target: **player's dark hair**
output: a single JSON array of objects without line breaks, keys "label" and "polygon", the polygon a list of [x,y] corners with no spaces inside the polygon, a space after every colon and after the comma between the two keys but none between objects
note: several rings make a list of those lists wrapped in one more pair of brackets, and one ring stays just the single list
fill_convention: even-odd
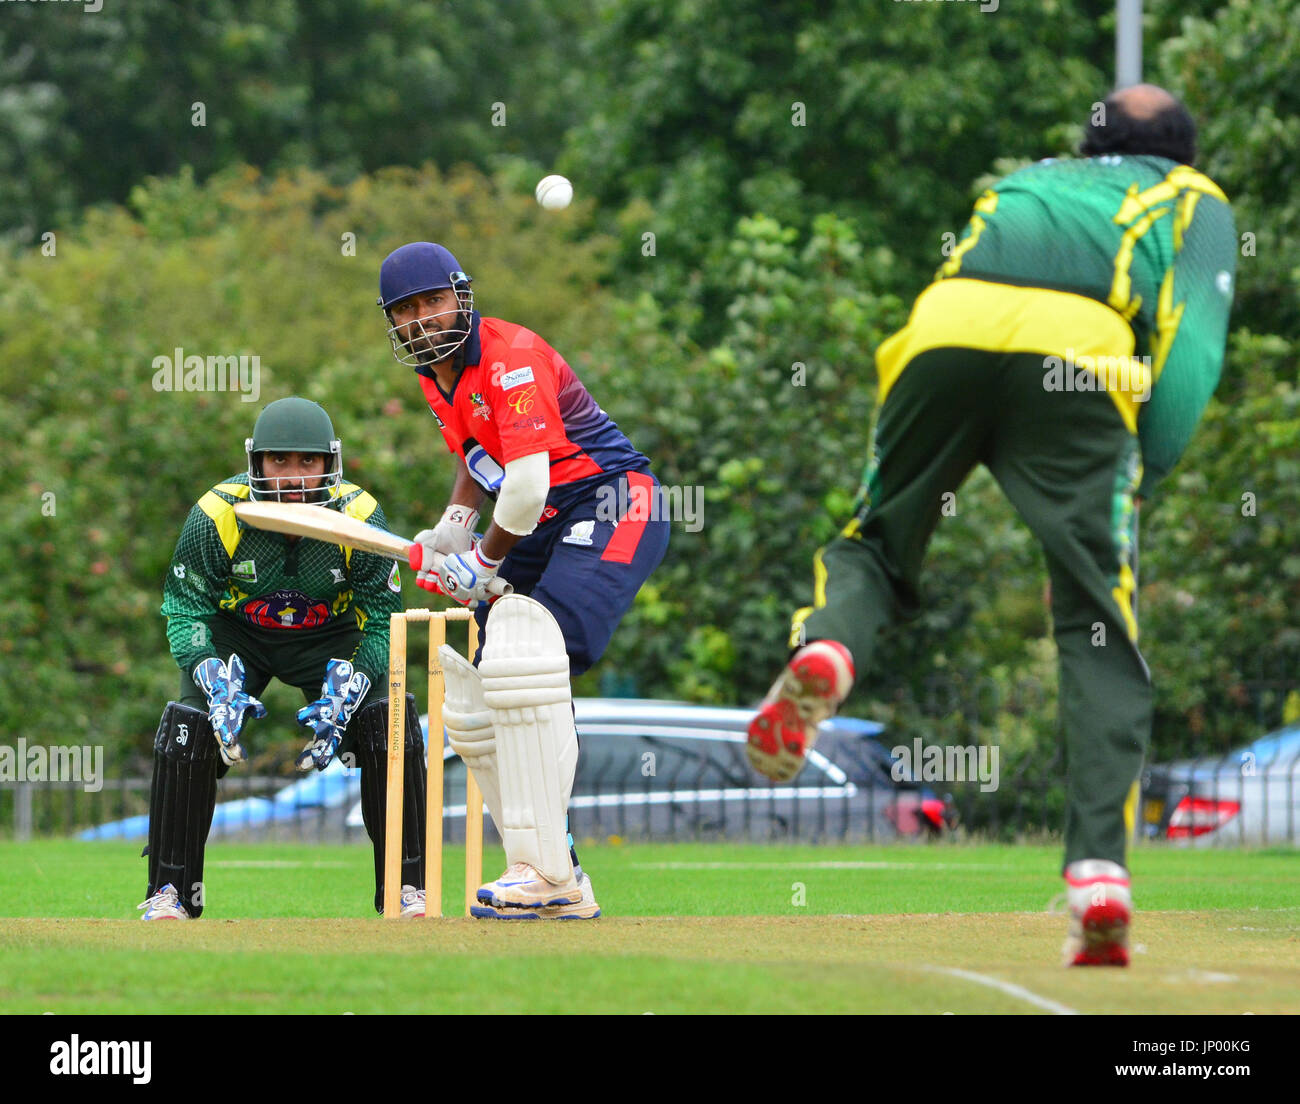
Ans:
[{"label": "player's dark hair", "polygon": [[1084,156],[1113,154],[1149,155],[1163,157],[1182,164],[1193,165],[1197,154],[1196,143],[1197,131],[1195,123],[1185,106],[1177,100],[1144,117],[1137,117],[1127,111],[1118,93],[1113,93],[1105,99],[1100,121],[1090,116],[1079,151]]}]

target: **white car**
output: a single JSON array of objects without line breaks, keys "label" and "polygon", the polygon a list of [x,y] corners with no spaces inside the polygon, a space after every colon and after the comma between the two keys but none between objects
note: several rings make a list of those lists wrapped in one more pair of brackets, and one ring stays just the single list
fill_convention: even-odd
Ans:
[{"label": "white car", "polygon": [[1194,845],[1300,844],[1300,723],[1268,734],[1244,748],[1221,755],[1148,766],[1143,775],[1143,823],[1148,837],[1187,842]]}]

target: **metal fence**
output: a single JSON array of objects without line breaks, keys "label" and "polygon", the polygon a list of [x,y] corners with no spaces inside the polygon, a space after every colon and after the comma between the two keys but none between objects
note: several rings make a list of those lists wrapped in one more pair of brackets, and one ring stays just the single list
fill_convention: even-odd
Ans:
[{"label": "metal fence", "polygon": [[[839,843],[968,836],[1002,840],[1058,836],[1063,828],[1065,797],[1059,754],[1050,764],[1022,764],[992,792],[982,792],[979,781],[924,783],[911,787],[875,785],[836,770],[836,760],[825,760],[830,776],[790,786],[771,786],[719,770],[716,760],[678,763],[652,779],[641,776],[638,761],[619,767],[606,761],[579,779],[570,811],[572,832],[578,839],[785,841]],[[1265,762],[1252,750],[1192,758],[1146,768],[1137,813],[1137,838],[1184,846],[1300,845],[1300,730],[1298,726]],[[212,840],[354,843],[367,839],[359,809],[359,783],[325,802],[288,793],[296,778],[278,774],[241,774],[237,769],[219,783],[219,809]],[[106,778],[98,792],[87,792],[81,783],[40,781],[0,786],[0,833],[18,840],[79,834],[94,827],[138,820],[137,828],[102,838],[143,840],[149,800],[149,777]],[[464,841],[465,805],[453,798],[458,761],[449,761],[448,803],[444,807],[444,836],[448,842]]]},{"label": "metal fence", "polygon": [[[932,779],[918,761],[900,773],[891,735],[860,721],[824,733],[794,785],[769,785],[752,772],[744,755],[745,711],[624,701],[619,708],[579,715],[582,751],[570,812],[572,833],[580,840],[738,840],[842,843],[964,837],[1004,840],[1055,837],[1062,833],[1066,805],[1063,755],[1024,754],[1003,762],[994,786],[983,784],[971,770],[952,772],[952,748],[946,771]],[[1251,685],[1266,736],[1229,751],[1182,756],[1144,768],[1136,811],[1136,838],[1179,846],[1300,845],[1300,724],[1280,725],[1288,698],[1300,684],[1289,677],[1269,677]],[[238,766],[219,782],[218,809],[210,839],[363,843],[358,770],[297,774],[288,758],[298,749],[285,746],[283,762],[259,758],[257,774]],[[79,782],[0,782],[0,835],[18,839],[75,835],[144,841],[149,799],[148,762],[130,763],[93,789]],[[448,748],[444,836],[450,843],[464,840],[464,767]],[[918,740],[917,752],[935,750]]]}]

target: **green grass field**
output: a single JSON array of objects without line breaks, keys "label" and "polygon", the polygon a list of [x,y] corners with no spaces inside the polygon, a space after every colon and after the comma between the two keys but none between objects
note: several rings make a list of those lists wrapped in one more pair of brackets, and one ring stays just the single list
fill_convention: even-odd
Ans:
[{"label": "green grass field", "polygon": [[[606,916],[592,923],[506,923],[463,919],[388,924],[373,915],[369,847],[213,844],[207,856],[207,910],[199,923],[141,924],[136,911],[146,870],[136,844],[0,843],[0,1012],[588,1012],[593,1013],[754,1012],[1027,1013],[1076,1012],[1300,1012],[1300,853],[1293,851],[1201,851],[1138,849],[1131,858],[1137,908],[1132,969],[1066,971],[1057,962],[1066,919],[1049,908],[1061,888],[1057,847],[981,845],[869,847],[799,847],[710,844],[587,846],[581,851]],[[450,849],[444,895],[450,912],[463,901],[462,855]]]}]

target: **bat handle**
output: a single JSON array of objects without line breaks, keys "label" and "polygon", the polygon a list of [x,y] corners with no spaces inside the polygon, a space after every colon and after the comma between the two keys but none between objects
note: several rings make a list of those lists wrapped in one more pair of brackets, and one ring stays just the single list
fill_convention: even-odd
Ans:
[{"label": "bat handle", "polygon": [[[487,587],[488,593],[499,597],[514,594],[514,588],[509,582],[497,576],[490,581]],[[417,543],[411,543],[408,548],[407,558],[410,568],[417,571],[424,570],[423,563],[423,546]],[[435,555],[428,569],[435,573],[440,572],[445,556]]]}]

